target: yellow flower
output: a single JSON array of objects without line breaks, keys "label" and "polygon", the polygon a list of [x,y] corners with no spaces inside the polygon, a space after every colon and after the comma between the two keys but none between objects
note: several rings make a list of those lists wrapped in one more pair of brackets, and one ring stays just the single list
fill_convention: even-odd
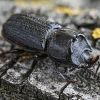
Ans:
[{"label": "yellow flower", "polygon": [[93,31],[92,35],[94,39],[96,39],[100,38],[100,28],[95,28]]}]

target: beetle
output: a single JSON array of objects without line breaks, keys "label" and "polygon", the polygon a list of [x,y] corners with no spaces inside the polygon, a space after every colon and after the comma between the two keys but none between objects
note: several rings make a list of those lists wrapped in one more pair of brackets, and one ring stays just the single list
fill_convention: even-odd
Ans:
[{"label": "beetle", "polygon": [[[36,56],[33,58],[37,57],[44,56],[44,55],[49,56],[50,59],[54,62],[56,66],[63,64],[69,65],[71,64],[76,67],[79,68],[83,67],[87,68],[94,64],[99,58],[99,56],[98,55],[94,57],[89,53],[93,50],[92,49],[91,46],[89,42],[86,38],[84,34],[80,32],[73,30],[74,29],[65,28],[58,24],[53,22],[47,21],[34,15],[35,14],[14,14],[4,23],[2,31],[2,35],[4,39],[13,44],[18,46],[24,51],[34,53],[32,54]],[[22,50],[18,49],[20,50],[12,50],[12,52],[19,52]]]}]

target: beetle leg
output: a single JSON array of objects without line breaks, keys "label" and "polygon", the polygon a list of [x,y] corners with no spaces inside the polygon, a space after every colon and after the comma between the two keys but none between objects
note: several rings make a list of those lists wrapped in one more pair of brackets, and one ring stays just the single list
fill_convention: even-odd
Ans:
[{"label": "beetle leg", "polygon": [[42,55],[40,56],[36,54],[35,54],[31,56],[25,56],[27,57],[22,60],[26,60],[26,62],[32,59],[39,61],[41,61],[47,57],[47,55]]},{"label": "beetle leg", "polygon": [[24,50],[18,49],[15,49],[11,50],[1,53],[0,56],[10,53],[17,53],[15,54],[26,52]]},{"label": "beetle leg", "polygon": [[58,67],[60,66],[60,65],[54,62],[54,68],[61,77],[65,80],[66,80],[65,76],[61,73]]},{"label": "beetle leg", "polygon": [[4,55],[11,53],[19,54],[18,53],[20,54],[26,52],[24,50],[16,49],[12,49],[14,50],[10,50],[2,53],[0,55],[1,58],[3,56],[5,57],[3,57],[2,61],[4,62],[9,58],[8,54],[7,56],[5,56]]},{"label": "beetle leg", "polygon": [[11,46],[10,50],[13,50],[15,47],[12,43]]},{"label": "beetle leg", "polygon": [[[34,59],[35,60],[39,60],[38,56],[37,55],[34,55],[30,56],[22,56],[22,59],[27,61],[28,60]],[[25,57],[25,58],[24,59],[24,57]]]},{"label": "beetle leg", "polygon": [[20,57],[21,56],[16,55],[18,56],[16,56],[7,63],[2,66],[2,68],[0,68],[0,71],[4,72],[0,75],[0,76],[4,75],[7,71],[9,68],[13,67],[13,65],[17,62]]},{"label": "beetle leg", "polygon": [[31,56],[27,56],[24,60],[29,60],[34,59],[34,60],[31,67],[27,72],[24,76],[23,74],[23,79],[21,83],[25,81],[24,80],[28,78],[32,72],[34,68],[38,61],[42,61],[43,59],[47,57],[47,55],[43,55],[39,56],[35,54],[36,55]]},{"label": "beetle leg", "polygon": [[21,84],[22,83],[29,77],[36,65],[38,61],[36,60],[34,60],[31,66],[31,68],[27,71],[28,72],[24,74],[23,77]]}]

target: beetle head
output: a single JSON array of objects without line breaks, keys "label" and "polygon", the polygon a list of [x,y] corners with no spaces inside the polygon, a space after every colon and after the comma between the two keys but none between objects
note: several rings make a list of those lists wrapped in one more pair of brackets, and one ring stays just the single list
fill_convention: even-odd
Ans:
[{"label": "beetle head", "polygon": [[71,58],[73,63],[79,67],[88,67],[96,62],[99,58],[99,56],[98,55],[94,57],[89,53],[92,52],[92,49],[90,44],[85,37],[84,34],[77,34],[74,36],[75,38],[71,40]]}]

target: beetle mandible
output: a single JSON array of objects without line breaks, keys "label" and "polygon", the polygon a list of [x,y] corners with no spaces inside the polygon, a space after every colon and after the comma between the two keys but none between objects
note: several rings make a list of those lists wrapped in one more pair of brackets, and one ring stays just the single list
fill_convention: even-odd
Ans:
[{"label": "beetle mandible", "polygon": [[87,39],[86,39],[85,35],[80,32],[76,31],[73,30],[68,28],[64,28],[60,25],[56,23],[52,22],[46,21],[32,14],[14,14],[4,23],[2,31],[2,36],[9,42],[22,48],[22,50],[27,51],[25,52],[30,52],[39,56],[40,52],[42,56],[46,54],[56,65],[64,64],[68,65],[70,64],[74,64],[72,65],[79,68],[84,67],[86,67],[87,68],[93,64],[98,60],[99,56],[93,57],[90,53],[92,50],[91,46]]}]

